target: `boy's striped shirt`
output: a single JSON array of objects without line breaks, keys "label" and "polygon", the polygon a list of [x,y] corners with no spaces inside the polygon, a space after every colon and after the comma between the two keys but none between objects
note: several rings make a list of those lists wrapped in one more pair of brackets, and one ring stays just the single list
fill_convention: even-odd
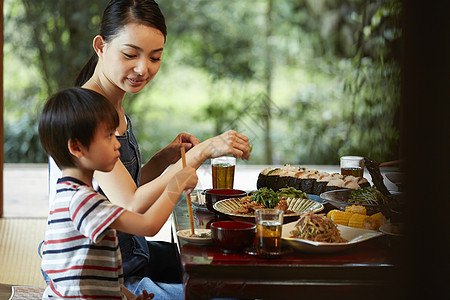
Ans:
[{"label": "boy's striped shirt", "polygon": [[43,250],[42,269],[50,277],[51,281],[44,294],[43,299],[49,298],[86,299],[123,299],[121,288],[123,283],[122,262],[115,230],[108,227],[125,209],[113,204],[93,189],[77,179],[69,177],[65,177],[58,180],[55,199],[51,203]]}]

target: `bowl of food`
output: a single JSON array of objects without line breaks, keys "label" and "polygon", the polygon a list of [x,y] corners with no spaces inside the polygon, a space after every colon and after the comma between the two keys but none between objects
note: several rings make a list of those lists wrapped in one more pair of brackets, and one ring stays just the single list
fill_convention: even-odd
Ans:
[{"label": "bowl of food", "polygon": [[227,253],[231,253],[242,252],[245,248],[250,246],[254,243],[256,232],[256,225],[252,223],[247,222],[233,221],[218,221],[211,224],[211,235],[212,239],[223,252]]},{"label": "bowl of food", "polygon": [[325,192],[319,196],[334,206],[338,209],[343,210],[348,206],[355,205],[359,205],[365,207],[368,215],[371,215],[376,213],[381,212],[386,216],[390,215],[390,208],[388,204],[388,199],[379,191],[374,187],[367,187],[363,188],[359,188],[354,190],[350,189],[343,189]]},{"label": "bowl of food", "polygon": [[219,213],[218,211],[214,209],[214,204],[219,201],[222,200],[227,199],[238,198],[246,196],[247,194],[245,191],[236,189],[208,189],[206,190],[205,191],[205,196],[206,206],[208,210],[216,214],[220,214]]}]

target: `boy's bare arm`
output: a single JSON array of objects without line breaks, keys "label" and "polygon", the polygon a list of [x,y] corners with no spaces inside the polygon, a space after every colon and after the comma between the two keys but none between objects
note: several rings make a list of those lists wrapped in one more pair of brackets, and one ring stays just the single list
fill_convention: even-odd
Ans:
[{"label": "boy's bare arm", "polygon": [[177,173],[175,175],[169,182],[164,191],[155,203],[143,214],[136,213],[126,210],[109,226],[112,228],[123,232],[141,236],[153,236],[158,233],[161,228],[165,223],[176,205],[180,196],[183,191],[190,191],[196,186],[198,178],[195,173],[196,169],[188,166]]}]

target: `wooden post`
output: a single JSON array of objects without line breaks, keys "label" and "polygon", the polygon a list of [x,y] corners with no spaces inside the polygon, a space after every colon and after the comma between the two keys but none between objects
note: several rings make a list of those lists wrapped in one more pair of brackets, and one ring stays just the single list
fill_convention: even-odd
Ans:
[{"label": "wooden post", "polygon": [[0,65],[0,72],[1,76],[0,85],[0,111],[1,109],[0,120],[2,125],[0,128],[0,165],[1,169],[0,182],[0,217],[2,217],[4,212],[4,203],[3,180],[3,174],[4,152],[4,131],[3,108],[3,0],[0,0],[0,8],[1,13],[0,22],[0,46],[1,44],[0,51],[1,56]]}]

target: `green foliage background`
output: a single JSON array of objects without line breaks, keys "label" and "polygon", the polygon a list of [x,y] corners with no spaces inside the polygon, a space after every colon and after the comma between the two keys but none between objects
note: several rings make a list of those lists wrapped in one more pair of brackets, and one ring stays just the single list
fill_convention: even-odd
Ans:
[{"label": "green foliage background", "polygon": [[[229,129],[235,129],[247,135],[254,146],[249,164],[337,164],[340,155],[361,155],[380,161],[398,159],[399,132],[401,17],[401,1],[389,0],[370,1],[362,0],[279,0],[228,1],[186,0],[164,1],[158,3],[166,17],[168,32],[161,70],[151,84],[137,95],[128,95],[125,101],[125,110],[131,117],[145,160],[166,145],[181,131],[188,131],[203,140]],[[4,60],[5,112],[5,162],[45,162],[47,158],[40,147],[37,130],[40,109],[49,95],[72,84],[79,70],[92,54],[91,43],[98,30],[101,14],[108,1],[4,0],[5,28]]]}]

